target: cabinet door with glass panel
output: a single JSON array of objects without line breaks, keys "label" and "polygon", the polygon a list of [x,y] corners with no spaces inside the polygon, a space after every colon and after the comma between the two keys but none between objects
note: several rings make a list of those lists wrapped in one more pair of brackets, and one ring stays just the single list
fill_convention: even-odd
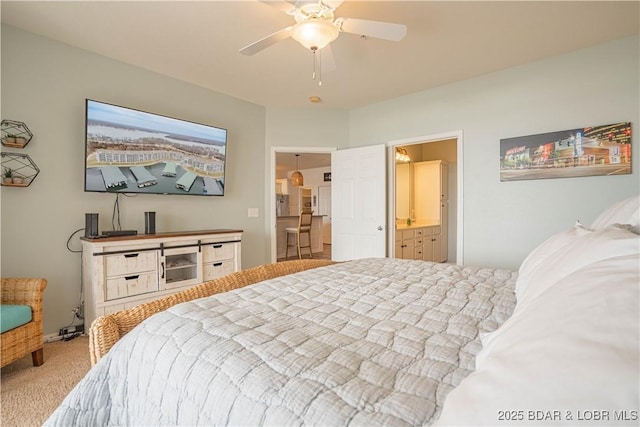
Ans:
[{"label": "cabinet door with glass panel", "polygon": [[301,187],[299,192],[300,198],[300,208],[302,212],[312,212],[312,189],[309,187]]},{"label": "cabinet door with glass panel", "polygon": [[201,267],[202,261],[202,256],[199,245],[195,242],[192,246],[179,248],[163,247],[161,250],[159,278],[160,289],[168,289],[190,285],[198,284],[202,282],[202,271]]}]

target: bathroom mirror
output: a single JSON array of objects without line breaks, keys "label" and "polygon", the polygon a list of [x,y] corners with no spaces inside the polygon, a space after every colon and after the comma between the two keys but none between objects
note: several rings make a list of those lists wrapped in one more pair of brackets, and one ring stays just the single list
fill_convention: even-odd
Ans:
[{"label": "bathroom mirror", "polygon": [[395,147],[395,173],[396,197],[395,216],[398,224],[405,224],[408,218],[414,219],[413,216],[413,165],[415,158],[419,151],[417,150],[418,146],[399,146]]}]

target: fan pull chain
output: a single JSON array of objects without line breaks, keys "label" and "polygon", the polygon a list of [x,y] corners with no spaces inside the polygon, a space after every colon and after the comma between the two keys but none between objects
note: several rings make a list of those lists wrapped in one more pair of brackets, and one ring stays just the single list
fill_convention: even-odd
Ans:
[{"label": "fan pull chain", "polygon": [[322,56],[321,52],[319,53],[317,59],[318,57],[317,63],[318,61],[318,71],[316,74],[316,54],[318,51],[317,47],[312,47],[311,49],[313,53],[313,67],[312,76],[313,80],[316,80],[316,75],[318,78],[318,86],[322,86],[322,81],[321,77],[322,71],[322,63],[321,56]]},{"label": "fan pull chain", "polygon": [[322,52],[320,51],[318,58],[318,63],[319,73],[318,71],[319,77],[318,82],[318,86],[322,86]]},{"label": "fan pull chain", "polygon": [[313,53],[313,57],[312,58],[313,62],[312,73],[312,77],[314,81],[316,78],[316,56],[317,48],[313,48],[313,46],[311,49]]}]

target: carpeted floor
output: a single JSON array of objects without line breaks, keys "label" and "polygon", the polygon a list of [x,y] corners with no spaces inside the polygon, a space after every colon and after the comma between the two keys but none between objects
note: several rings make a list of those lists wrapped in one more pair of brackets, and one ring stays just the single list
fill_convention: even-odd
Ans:
[{"label": "carpeted floor", "polygon": [[41,426],[55,409],[82,377],[86,374],[90,367],[90,362],[87,336],[82,336],[69,341],[60,341],[44,344],[44,364],[39,367],[33,367],[30,355],[3,367],[0,371],[0,425],[4,427],[17,426],[15,427]]}]

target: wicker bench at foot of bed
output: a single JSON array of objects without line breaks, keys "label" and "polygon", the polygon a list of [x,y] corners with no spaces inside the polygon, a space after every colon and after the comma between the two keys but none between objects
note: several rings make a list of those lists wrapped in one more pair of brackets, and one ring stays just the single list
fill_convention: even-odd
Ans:
[{"label": "wicker bench at foot of bed", "polygon": [[92,366],[96,364],[120,338],[131,330],[145,319],[176,304],[239,288],[265,280],[310,269],[333,264],[331,260],[305,259],[262,265],[227,275],[201,284],[164,298],[140,305],[130,309],[99,317],[91,325],[89,332],[89,347]]}]

